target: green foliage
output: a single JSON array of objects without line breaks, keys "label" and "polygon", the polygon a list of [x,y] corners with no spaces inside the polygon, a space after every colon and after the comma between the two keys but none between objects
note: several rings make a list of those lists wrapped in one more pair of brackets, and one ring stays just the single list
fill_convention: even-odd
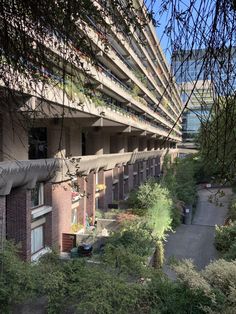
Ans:
[{"label": "green foliage", "polygon": [[5,242],[4,247],[2,251],[0,251],[0,295],[1,313],[9,313],[12,304],[16,304],[24,300],[33,296],[35,288],[34,283],[32,280],[32,269],[29,264],[21,261],[18,256],[18,250],[14,244],[10,242]]},{"label": "green foliage", "polygon": [[157,269],[161,269],[163,265],[164,261],[164,251],[163,242],[159,240],[159,241],[156,242],[156,247],[154,255],[154,267]]},{"label": "green foliage", "polygon": [[154,246],[154,242],[149,232],[145,228],[141,227],[137,227],[130,225],[128,229],[125,229],[119,232],[112,235],[108,240],[105,247],[105,252],[102,259],[103,261],[111,266],[116,270],[117,274],[126,274],[134,276],[143,276],[146,272],[146,267],[147,259],[151,254]]},{"label": "green foliage", "polygon": [[203,306],[211,306],[212,302],[210,298],[203,293],[202,290],[192,290],[180,280],[173,282],[167,279],[163,275],[154,274],[154,275],[146,288],[143,292],[145,296],[144,303],[147,307],[147,311],[143,313],[149,313],[154,314],[159,313],[174,314],[193,313],[199,314],[205,313]]},{"label": "green foliage", "polygon": [[229,262],[224,260],[225,259],[221,259],[209,264],[202,273],[202,275],[207,282],[211,285],[212,289],[215,289],[220,294],[221,294],[224,300],[224,306],[234,306],[234,310],[236,307],[236,297],[235,299],[236,293],[236,261]]},{"label": "green foliage", "polygon": [[234,196],[231,201],[229,207],[228,215],[229,215],[230,220],[235,221],[236,221],[236,196]]},{"label": "green foliage", "polygon": [[195,174],[195,166],[194,159],[191,157],[186,157],[188,158],[181,159],[177,161],[176,171],[175,175],[176,179],[176,194],[178,199],[182,201],[186,204],[194,204],[196,201],[196,181],[194,176]]},{"label": "green foliage", "polygon": [[209,176],[214,176],[215,180],[219,182],[226,180],[229,182],[234,182],[236,169],[235,158],[235,128],[236,124],[235,99],[233,95],[232,97],[222,98],[224,97],[219,98],[212,108],[211,119],[204,124],[202,124],[201,131],[199,135],[200,149],[201,157],[203,161],[205,173]]},{"label": "green foliage", "polygon": [[217,250],[221,251],[222,253],[226,253],[230,248],[236,241],[236,223],[233,223],[227,226],[217,226],[216,229],[215,243]]},{"label": "green foliage", "polygon": [[159,184],[152,180],[150,180],[145,183],[141,185],[137,191],[131,195],[131,197],[128,203],[133,205],[133,213],[144,217],[143,221],[145,221],[148,229],[151,230],[153,237],[160,239],[163,238],[165,232],[170,229],[171,223],[171,213],[173,205],[172,200],[169,193],[167,189],[163,187]]},{"label": "green foliage", "polygon": [[[31,265],[19,260],[15,248],[11,243],[6,243],[4,251],[0,255],[1,265],[4,269],[1,273],[0,290],[1,312],[6,313],[12,312],[10,306],[32,296],[46,296],[48,301],[48,308],[47,313],[65,313],[69,311],[74,313],[101,314],[149,313],[153,314],[162,313],[175,314],[192,313],[196,314],[209,313],[234,313],[236,305],[236,261],[230,262],[219,260],[210,264],[202,272],[198,272],[188,260],[174,266],[178,279],[174,282],[169,280],[159,271],[148,269],[144,266],[144,261],[153,243],[149,233],[143,226],[135,229],[134,225],[129,229],[124,230],[110,239],[107,246],[110,251],[110,259],[116,260],[111,255],[119,252],[118,266],[107,262],[99,264],[87,263],[85,259],[74,259],[66,262],[58,259],[58,255],[54,253],[48,254],[42,258],[37,264]],[[162,245],[160,241],[158,246],[161,252]],[[133,267],[134,271],[128,271]],[[142,274],[144,277],[138,280]]]},{"label": "green foliage", "polygon": [[180,224],[183,205],[196,205],[197,195],[196,184],[199,178],[197,178],[201,164],[200,160],[195,156],[187,157],[183,159],[176,159],[174,163],[171,165],[169,156],[166,156],[164,160],[163,167],[164,175],[160,183],[169,190],[174,206],[172,206],[171,216],[172,220],[172,227],[175,228]]}]

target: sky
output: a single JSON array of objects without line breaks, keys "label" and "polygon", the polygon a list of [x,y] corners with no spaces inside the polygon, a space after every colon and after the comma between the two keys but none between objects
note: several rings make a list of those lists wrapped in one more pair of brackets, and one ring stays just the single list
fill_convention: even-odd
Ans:
[{"label": "sky", "polygon": [[[167,24],[170,19],[171,15],[171,5],[166,6],[166,10],[163,10],[163,4],[174,2],[178,8],[178,11],[184,14],[189,7],[193,0],[179,0],[175,1],[161,0],[144,0],[147,7],[153,10],[155,19],[159,22],[156,28],[156,32],[158,37],[160,41],[161,46],[166,57],[168,62],[170,63],[171,56],[173,47],[173,42],[178,45],[178,49],[186,49],[192,42],[197,46],[194,48],[199,48],[202,44],[200,41],[201,35],[201,31],[203,34],[207,34],[207,30],[210,23],[212,22],[212,18],[211,14],[207,14],[214,6],[214,1],[206,0],[195,0],[194,5],[191,9],[187,14],[191,14],[191,18],[188,20],[190,28],[187,35],[186,29],[183,34],[187,36],[180,36],[177,41],[176,38],[180,33],[179,26],[181,22],[176,23],[176,18],[174,23],[171,28],[172,48],[171,47],[171,43],[170,36],[168,37],[165,32],[168,25]],[[199,38],[195,39],[196,33],[199,33]],[[194,24],[197,20],[197,32]],[[199,10],[204,16],[199,15]],[[161,10],[164,13],[160,14]]]}]

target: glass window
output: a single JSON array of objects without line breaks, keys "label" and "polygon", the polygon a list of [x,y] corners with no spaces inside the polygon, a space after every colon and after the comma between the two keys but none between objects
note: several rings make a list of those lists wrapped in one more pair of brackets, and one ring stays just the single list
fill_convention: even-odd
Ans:
[{"label": "glass window", "polygon": [[31,208],[32,208],[43,205],[44,203],[44,184],[42,183],[37,182],[35,188],[31,190]]},{"label": "glass window", "polygon": [[31,254],[33,254],[39,251],[44,248],[44,231],[43,233],[44,229],[42,224],[41,226],[40,226],[36,228],[31,230]]},{"label": "glass window", "polygon": [[47,128],[44,128],[41,127],[37,128],[31,128],[29,131],[29,159],[38,159],[47,158]]},{"label": "glass window", "polygon": [[71,212],[71,224],[73,225],[78,223],[77,212],[77,208],[73,208]]}]

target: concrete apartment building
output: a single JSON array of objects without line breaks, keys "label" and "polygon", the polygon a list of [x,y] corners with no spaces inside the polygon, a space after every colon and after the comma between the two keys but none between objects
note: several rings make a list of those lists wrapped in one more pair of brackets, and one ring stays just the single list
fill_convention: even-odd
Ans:
[{"label": "concrete apartment building", "polygon": [[175,51],[172,56],[172,72],[178,85],[182,100],[184,105],[188,102],[187,107],[183,114],[182,121],[183,142],[188,146],[194,144],[194,139],[197,135],[200,128],[201,124],[207,122],[209,118],[212,106],[212,105],[218,96],[223,97],[234,95],[236,88],[236,51],[235,46],[224,50],[218,48],[214,51],[203,49],[183,50]]},{"label": "concrete apartment building", "polygon": [[[56,81],[60,82],[60,71],[49,68],[35,70],[38,76],[46,74],[50,79],[41,93],[42,87],[39,82],[35,84],[35,91],[20,91],[16,88],[7,87],[1,82],[1,102],[10,105],[11,110],[1,110],[0,215],[0,238],[20,242],[22,259],[34,261],[50,247],[55,246],[62,251],[68,249],[68,245],[74,245],[75,235],[95,221],[96,209],[106,210],[115,206],[128,197],[129,192],[150,177],[156,177],[160,174],[163,157],[167,152],[176,156],[176,143],[181,141],[181,122],[175,123],[181,111],[182,104],[177,88],[170,80],[171,74],[157,38],[154,26],[150,23],[139,33],[134,32],[128,41],[126,35],[119,32],[112,26],[109,34],[104,35],[89,17],[84,31],[91,38],[99,63],[91,64],[85,59],[82,64],[87,67],[86,82],[84,86],[68,69],[68,77],[63,87],[58,84],[50,84]],[[59,54],[54,46],[47,44],[52,57]],[[106,50],[102,39],[105,35],[110,49]],[[73,73],[80,73],[81,69],[73,65]],[[145,45],[140,44],[140,37],[145,41]],[[143,18],[145,13],[142,7]]]},{"label": "concrete apartment building", "polygon": [[204,59],[206,55],[206,50],[202,49],[191,50],[193,51],[184,51],[182,50],[174,52],[172,56],[172,71],[178,85],[182,101],[186,108],[182,117],[182,126],[183,144],[187,147],[195,147],[195,139],[198,133],[202,123],[206,122],[209,118],[209,116],[214,99],[214,86],[212,78],[212,73],[208,72],[205,66]]}]

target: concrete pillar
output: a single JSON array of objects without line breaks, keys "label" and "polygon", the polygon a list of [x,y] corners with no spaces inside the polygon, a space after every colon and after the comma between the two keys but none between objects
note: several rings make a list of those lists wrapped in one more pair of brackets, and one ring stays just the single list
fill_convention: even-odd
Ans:
[{"label": "concrete pillar", "polygon": [[0,250],[3,249],[3,242],[6,238],[6,196],[0,196]]},{"label": "concrete pillar", "polygon": [[28,160],[28,131],[27,126],[15,113],[10,116],[8,114],[4,114],[1,119],[1,139],[0,146],[1,156],[0,155],[1,161],[16,159],[17,160]]},{"label": "concrete pillar", "polygon": [[124,166],[120,166],[119,168],[118,166],[118,171],[119,187],[119,200],[123,200],[124,198]]},{"label": "concrete pillar", "polygon": [[129,136],[128,139],[128,151],[131,152],[137,152],[139,149],[139,138],[136,136]]},{"label": "concrete pillar", "polygon": [[78,128],[71,127],[70,130],[70,152],[71,156],[81,156],[82,154],[82,135],[81,130],[82,129]]},{"label": "concrete pillar", "polygon": [[47,131],[48,137],[48,157],[54,158],[52,157],[63,158],[64,158],[70,154],[70,152],[68,152],[69,148],[69,142],[71,141],[66,141],[69,139],[68,132],[69,132],[67,128],[61,125],[53,125],[49,127],[48,128],[48,133]]},{"label": "concrete pillar", "polygon": [[147,162],[148,164],[148,161],[144,161],[142,162],[143,164],[142,168],[143,166],[143,181],[144,183],[147,179],[147,168],[148,170],[147,166],[148,168]]},{"label": "concrete pillar", "polygon": [[129,164],[131,165],[128,165],[128,174],[129,176],[128,181],[128,185],[129,193],[134,187],[134,176],[133,171],[134,173],[134,168],[133,164]]}]

